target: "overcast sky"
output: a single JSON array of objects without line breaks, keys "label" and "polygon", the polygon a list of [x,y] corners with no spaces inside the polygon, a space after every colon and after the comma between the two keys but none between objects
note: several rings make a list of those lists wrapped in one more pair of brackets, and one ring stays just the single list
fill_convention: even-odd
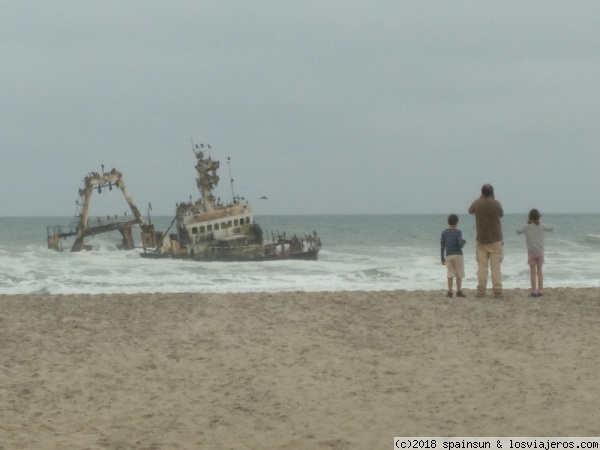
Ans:
[{"label": "overcast sky", "polygon": [[[173,215],[176,202],[198,197],[192,143],[211,143],[213,157],[222,161],[219,193],[225,200],[232,198],[226,161],[229,155],[235,193],[251,200],[257,214],[305,214],[464,213],[484,183],[492,183],[506,212],[525,213],[534,206],[545,212],[600,212],[600,1],[369,0],[137,1],[14,1],[3,1],[0,19],[0,153],[0,216],[72,215],[83,176],[104,166],[121,170],[130,193],[143,211],[151,201],[154,214]],[[114,192],[94,197],[90,213],[104,213],[115,205],[117,212],[127,210],[124,200]]]}]

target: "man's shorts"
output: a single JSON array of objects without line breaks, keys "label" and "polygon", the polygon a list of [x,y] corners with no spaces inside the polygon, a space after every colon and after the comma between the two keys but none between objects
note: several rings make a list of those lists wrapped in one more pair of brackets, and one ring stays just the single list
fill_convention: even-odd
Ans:
[{"label": "man's shorts", "polygon": [[544,254],[542,253],[528,253],[528,264],[531,265],[536,265],[536,264],[541,266],[544,262]]},{"label": "man's shorts", "polygon": [[465,277],[464,266],[464,259],[463,255],[448,255],[446,257],[447,277],[450,278],[461,278],[461,279]]}]

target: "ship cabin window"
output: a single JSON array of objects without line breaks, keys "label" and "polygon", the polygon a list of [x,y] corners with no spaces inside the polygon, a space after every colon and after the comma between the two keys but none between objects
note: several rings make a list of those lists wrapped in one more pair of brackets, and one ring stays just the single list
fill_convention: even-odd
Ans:
[{"label": "ship cabin window", "polygon": [[219,223],[215,223],[214,225],[214,229],[217,230],[219,230]]},{"label": "ship cabin window", "polygon": [[234,226],[236,226],[236,228],[239,224],[239,219],[235,219],[234,222]]},{"label": "ship cabin window", "polygon": [[227,227],[229,228],[232,227],[232,222],[230,219],[227,223]]},{"label": "ship cabin window", "polygon": [[212,231],[212,224],[208,224],[207,227],[207,231],[210,232]]},{"label": "ship cabin window", "polygon": [[227,226],[226,222],[222,222],[221,224],[221,228],[223,229],[227,228]]},{"label": "ship cabin window", "polygon": [[198,227],[193,227],[192,230],[192,234],[197,234],[198,232]]},{"label": "ship cabin window", "polygon": [[200,233],[204,233],[206,231],[206,227],[204,226],[200,226]]},{"label": "ship cabin window", "polygon": [[251,222],[249,217],[246,217],[246,224],[250,224]]}]

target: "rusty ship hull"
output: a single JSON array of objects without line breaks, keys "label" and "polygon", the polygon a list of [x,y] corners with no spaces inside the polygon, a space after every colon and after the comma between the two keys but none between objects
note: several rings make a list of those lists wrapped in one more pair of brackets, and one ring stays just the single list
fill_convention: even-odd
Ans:
[{"label": "rusty ship hull", "polygon": [[231,250],[224,247],[215,247],[210,249],[200,255],[196,254],[192,255],[174,253],[146,252],[140,254],[141,258],[160,259],[166,258],[181,259],[189,259],[197,261],[218,262],[254,262],[284,260],[297,260],[314,261],[318,260],[319,249],[313,249],[294,251],[284,254],[275,253],[271,247],[267,246],[259,246],[259,248],[250,247],[246,248],[239,248],[235,250]]}]

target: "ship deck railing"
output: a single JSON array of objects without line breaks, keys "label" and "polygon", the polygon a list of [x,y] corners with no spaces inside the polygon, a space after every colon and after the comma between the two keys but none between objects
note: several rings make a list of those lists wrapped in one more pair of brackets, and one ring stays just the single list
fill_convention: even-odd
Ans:
[{"label": "ship deck railing", "polygon": [[[138,219],[128,220],[122,220],[128,216],[116,216],[112,217],[108,216],[106,219],[98,217],[96,218],[89,218],[86,222],[84,237],[109,231],[113,231],[132,226],[139,225],[140,223]],[[77,235],[77,229],[78,225],[75,223],[65,225],[57,225],[47,226],[47,235],[62,238],[70,237]]]},{"label": "ship deck railing", "polygon": [[300,240],[305,240],[316,239],[316,235],[315,232],[310,233],[306,232],[294,232],[275,230],[264,230],[263,234],[265,241],[268,242],[275,243],[283,241],[290,241],[294,239],[294,237]]}]

